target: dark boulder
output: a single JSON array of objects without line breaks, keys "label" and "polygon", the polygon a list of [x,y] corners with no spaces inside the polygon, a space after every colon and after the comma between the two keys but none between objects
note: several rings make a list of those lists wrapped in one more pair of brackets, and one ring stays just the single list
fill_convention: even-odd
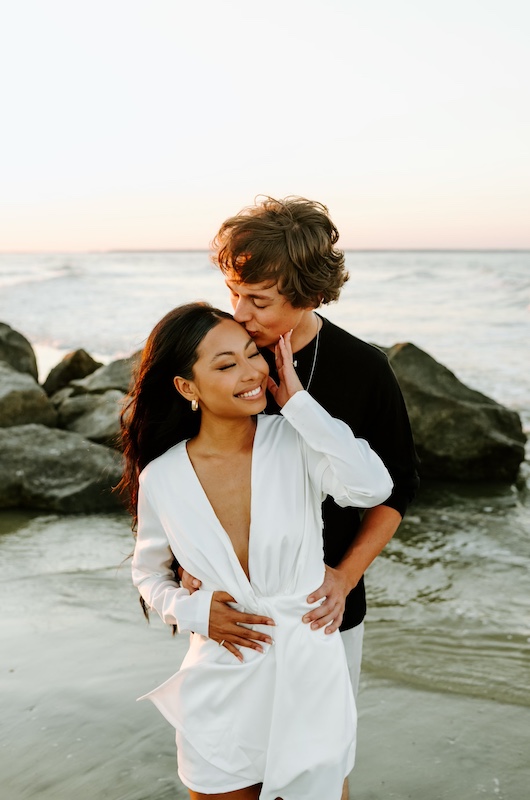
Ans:
[{"label": "dark boulder", "polygon": [[[74,390],[71,386],[66,386],[56,392],[50,397],[50,401],[54,407],[58,410],[63,402],[68,398],[74,395]],[[60,421],[57,426],[62,427]]]},{"label": "dark boulder", "polygon": [[38,372],[35,354],[29,341],[21,334],[13,329],[9,325],[0,322],[0,362],[5,362],[18,372],[30,374],[35,380],[38,380]]},{"label": "dark boulder", "polygon": [[66,355],[49,373],[43,385],[44,389],[48,395],[52,395],[62,388],[66,386],[73,380],[82,379],[91,374],[97,369],[102,366],[102,363],[96,361],[83,349],[79,349]]},{"label": "dark boulder", "polygon": [[93,441],[111,446],[118,446],[120,434],[120,413],[125,395],[120,390],[110,390],[101,394],[84,394],[66,398],[59,406],[59,426],[68,430],[76,432]]},{"label": "dark boulder", "polygon": [[119,390],[124,393],[128,392],[130,387],[133,371],[140,358],[141,353],[137,353],[130,357],[114,361],[107,365],[100,367],[90,375],[82,379],[71,381],[69,385],[74,388],[75,394],[90,393],[103,393],[109,390],[114,389]]},{"label": "dark boulder", "polygon": [[84,395],[74,395],[72,387],[66,387],[51,397],[51,401],[55,406],[58,412],[58,427],[65,429],[69,429],[72,424],[80,417],[92,411],[98,401],[98,395],[82,394]]},{"label": "dark boulder", "polygon": [[120,481],[122,469],[121,457],[116,451],[88,441],[78,434],[32,424],[0,430],[0,508],[28,508],[64,513],[93,513],[114,510],[120,507],[120,500],[110,489]]},{"label": "dark boulder", "polygon": [[5,427],[35,423],[46,425],[52,427],[56,425],[57,417],[57,412],[44,391],[39,385],[33,376],[27,373],[18,371],[0,360],[0,428]]},{"label": "dark boulder", "polygon": [[411,343],[395,344],[386,351],[403,393],[409,414],[418,454],[421,460],[421,473],[422,477],[466,481],[496,480],[513,482],[516,478],[519,467],[525,456],[525,436],[518,414],[477,391],[471,389],[459,381],[451,371]]}]

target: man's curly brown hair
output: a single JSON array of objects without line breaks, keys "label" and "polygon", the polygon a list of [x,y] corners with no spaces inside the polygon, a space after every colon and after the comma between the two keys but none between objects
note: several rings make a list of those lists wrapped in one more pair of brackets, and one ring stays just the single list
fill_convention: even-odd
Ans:
[{"label": "man's curly brown hair", "polygon": [[212,260],[224,274],[235,272],[240,282],[249,284],[267,282],[278,287],[278,291],[296,308],[314,308],[338,299],[342,287],[349,277],[344,264],[344,253],[335,247],[340,235],[329,216],[328,209],[323,204],[294,195],[281,200],[266,197],[254,206],[250,206],[224,222],[212,243],[213,253]]}]

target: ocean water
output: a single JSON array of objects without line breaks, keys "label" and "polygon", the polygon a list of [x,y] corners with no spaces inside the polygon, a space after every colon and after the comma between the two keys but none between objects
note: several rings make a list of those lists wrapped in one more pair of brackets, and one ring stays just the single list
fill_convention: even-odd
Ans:
[{"label": "ocean water", "polygon": [[[399,341],[412,341],[442,362],[467,383],[528,416],[530,405],[530,371],[526,366],[526,351],[530,338],[530,251],[526,252],[348,252],[346,259],[351,276],[338,303],[322,308],[326,316],[362,338],[387,346]],[[81,346],[106,360],[133,352],[141,346],[152,327],[171,307],[195,299],[204,299],[229,310],[228,297],[220,274],[210,263],[207,252],[0,255],[0,319],[23,332],[39,351],[42,374],[64,353]]]},{"label": "ocean water", "polygon": [[[526,800],[530,780],[530,474],[527,463],[516,486],[425,484],[395,537],[367,573],[368,612],[360,700],[360,746],[351,795],[358,800],[432,800],[484,798]],[[144,799],[184,798],[186,794],[174,776],[173,735],[154,710],[135,707],[133,699],[176,670],[186,642],[169,639],[161,626],[144,627],[129,580],[126,559],[132,542],[126,515],[66,517],[6,512],[0,515],[1,608],[0,690],[7,700],[0,751],[0,773],[8,789],[7,800]],[[461,380],[519,412],[530,433],[530,374],[527,351],[530,340],[530,252],[351,252],[346,255],[351,276],[339,303],[323,309],[323,314],[362,338],[383,345],[410,340],[453,370]],[[64,353],[81,346],[105,362],[131,353],[140,348],[154,323],[175,304],[201,298],[228,309],[227,291],[205,252],[0,255],[0,319],[20,331],[35,345],[42,379]]]}]

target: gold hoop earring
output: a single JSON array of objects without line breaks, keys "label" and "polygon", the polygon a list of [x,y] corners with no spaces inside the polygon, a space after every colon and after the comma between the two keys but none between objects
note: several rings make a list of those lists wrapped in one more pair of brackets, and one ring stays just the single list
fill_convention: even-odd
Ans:
[{"label": "gold hoop earring", "polygon": [[199,404],[197,399],[193,399],[191,402],[191,410],[194,412],[198,411],[199,407]]}]

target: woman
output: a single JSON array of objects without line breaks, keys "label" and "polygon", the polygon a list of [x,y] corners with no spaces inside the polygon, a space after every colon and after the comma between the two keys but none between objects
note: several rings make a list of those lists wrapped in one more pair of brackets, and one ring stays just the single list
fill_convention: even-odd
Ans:
[{"label": "woman", "polygon": [[[364,441],[356,439],[347,425],[330,417],[302,388],[293,366],[289,332],[277,347],[279,386],[269,378],[267,365],[249,334],[231,316],[198,302],[174,309],[156,327],[149,337],[123,423],[127,466],[124,481],[137,512],[138,531],[133,561],[133,580],[147,606],[156,610],[164,621],[184,629],[196,603],[210,603],[214,591],[227,588],[238,607],[263,616],[263,645],[242,652],[195,632],[179,672],[147,696],[176,729],[180,778],[194,800],[220,798],[238,800],[333,800],[340,798],[343,779],[353,765],[356,715],[340,633],[315,632],[301,622],[309,590],[323,581],[321,502],[330,493],[340,505],[373,506],[386,499],[393,486],[385,466]],[[174,556],[183,567],[202,581],[202,589],[191,595],[177,584],[171,567]],[[281,408],[283,416],[256,416],[265,408],[267,387]],[[273,644],[270,623],[275,624]]]}]

